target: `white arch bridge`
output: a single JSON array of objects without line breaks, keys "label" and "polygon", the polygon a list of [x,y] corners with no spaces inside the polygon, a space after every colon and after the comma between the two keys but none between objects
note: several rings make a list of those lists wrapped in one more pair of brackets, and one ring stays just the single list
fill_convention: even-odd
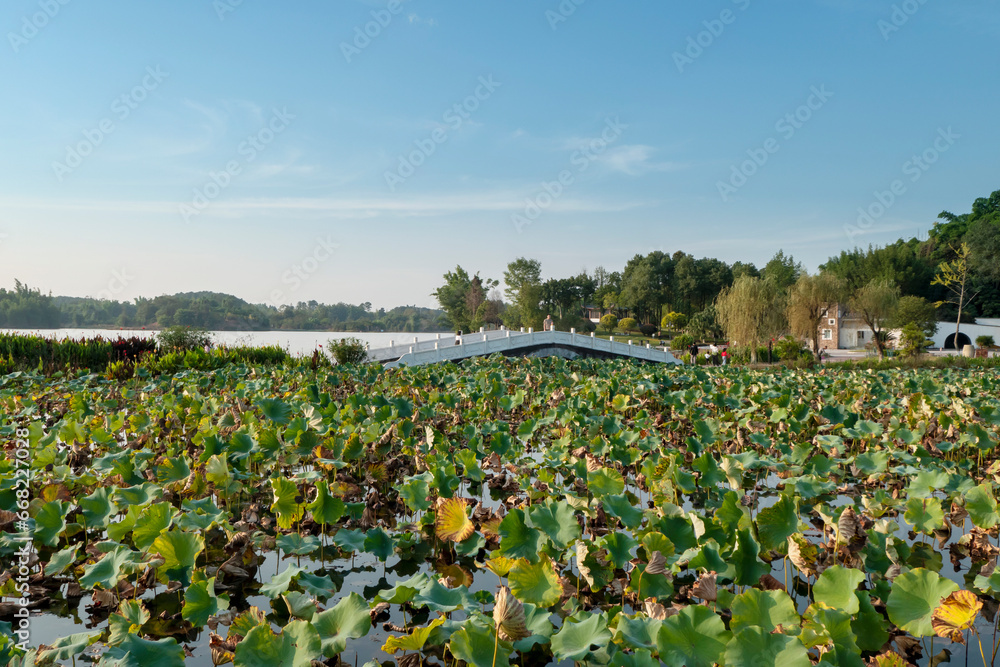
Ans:
[{"label": "white arch bridge", "polygon": [[569,359],[592,357],[601,358],[630,358],[648,362],[676,364],[682,363],[664,347],[633,344],[632,340],[611,337],[609,341],[591,334],[579,334],[572,330],[568,332],[557,331],[537,332],[530,329],[518,331],[502,329],[495,331],[482,331],[464,335],[438,334],[437,339],[397,343],[391,340],[389,347],[368,349],[368,360],[382,363],[385,367],[416,366],[451,361],[460,361],[472,357],[499,354],[507,356],[558,356]]}]

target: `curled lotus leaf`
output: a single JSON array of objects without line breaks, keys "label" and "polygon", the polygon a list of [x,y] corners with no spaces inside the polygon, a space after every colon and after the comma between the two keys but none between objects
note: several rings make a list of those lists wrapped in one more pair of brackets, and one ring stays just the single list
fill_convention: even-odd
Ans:
[{"label": "curled lotus leaf", "polygon": [[948,638],[955,642],[965,644],[964,632],[973,626],[983,604],[974,593],[966,590],[959,590],[946,597],[932,614],[932,626],[937,636]]},{"label": "curled lotus leaf", "polygon": [[526,617],[523,605],[513,596],[508,587],[504,586],[499,589],[497,594],[493,613],[493,617],[501,639],[515,641],[529,636],[526,624]]}]

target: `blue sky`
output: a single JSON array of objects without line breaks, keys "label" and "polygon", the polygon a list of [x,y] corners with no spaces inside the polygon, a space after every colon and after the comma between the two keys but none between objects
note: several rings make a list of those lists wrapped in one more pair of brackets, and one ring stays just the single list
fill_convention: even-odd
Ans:
[{"label": "blue sky", "polygon": [[582,0],[515,0],[484,2],[322,0],[179,0],[133,3],[92,0],[6,0],[0,7],[0,78],[5,90],[0,122],[0,284],[10,287],[16,278],[56,294],[128,298],[203,289],[232,293],[253,302],[339,301],[435,306],[430,293],[456,264],[496,279],[518,255],[540,259],[544,276],[565,276],[598,266],[619,270],[632,255],[657,250],[763,263],[782,248],[811,270],[842,249],[925,234],[941,210],[968,211],[973,200],[999,188],[997,89],[991,74],[1000,71],[1000,15],[993,0],[720,0],[689,2]]}]

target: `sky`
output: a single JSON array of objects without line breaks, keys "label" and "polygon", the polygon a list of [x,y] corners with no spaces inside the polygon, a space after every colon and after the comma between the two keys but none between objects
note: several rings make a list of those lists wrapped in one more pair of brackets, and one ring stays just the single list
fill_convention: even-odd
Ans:
[{"label": "sky", "polygon": [[842,250],[925,235],[941,211],[968,212],[974,199],[1000,189],[998,101],[1000,14],[996,0],[716,0],[696,2],[649,0],[517,0],[466,2],[423,0],[179,0],[123,3],[106,0],[5,0],[0,7],[0,83],[0,285],[11,289],[15,279],[54,294],[118,299],[206,290],[230,293],[254,303],[339,302],[437,307],[432,292],[455,265],[500,280],[507,263],[521,256],[540,260],[543,278],[568,276],[600,266],[619,271],[632,256],[658,250],[763,265],[781,248],[811,271]]}]

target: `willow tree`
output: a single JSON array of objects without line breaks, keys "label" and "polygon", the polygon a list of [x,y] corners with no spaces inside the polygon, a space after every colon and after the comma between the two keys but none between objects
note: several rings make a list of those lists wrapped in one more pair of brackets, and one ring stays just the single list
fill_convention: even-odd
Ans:
[{"label": "willow tree", "polygon": [[900,296],[900,289],[892,280],[883,278],[873,280],[859,289],[849,301],[848,306],[851,312],[860,318],[873,331],[873,341],[880,359],[884,358],[886,339],[886,326],[893,318],[898,307]]},{"label": "willow tree", "polygon": [[716,301],[716,317],[730,343],[737,346],[749,346],[751,363],[757,363],[757,349],[769,340],[781,334],[784,330],[786,324],[780,286],[772,280],[742,275],[732,285],[721,292]]},{"label": "willow tree", "polygon": [[822,322],[842,298],[844,288],[842,279],[832,274],[827,273],[811,276],[803,273],[790,288],[787,311],[787,315],[793,335],[807,339],[811,343],[814,354],[819,355],[819,333]]}]

